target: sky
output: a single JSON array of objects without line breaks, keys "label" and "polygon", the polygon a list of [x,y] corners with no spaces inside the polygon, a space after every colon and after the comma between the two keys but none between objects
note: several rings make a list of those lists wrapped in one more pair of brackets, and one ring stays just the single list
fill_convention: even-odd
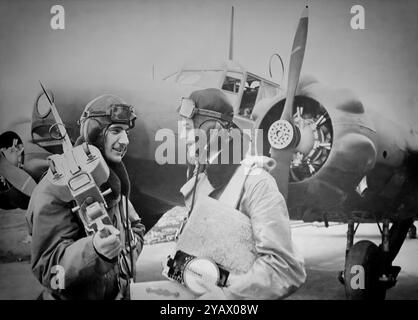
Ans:
[{"label": "sky", "polygon": [[[287,69],[294,33],[301,13],[305,5],[309,4],[309,24],[308,39],[302,73],[313,75],[324,84],[352,89],[365,104],[378,108],[384,105],[390,107],[383,109],[407,121],[418,123],[418,96],[417,92],[418,76],[418,1],[414,0],[310,0],[217,0],[123,0],[119,1],[101,0],[53,0],[0,0],[0,130],[7,126],[11,119],[28,113],[39,90],[38,79],[68,78],[81,83],[85,74],[93,74],[98,81],[134,72],[143,77],[152,79],[153,73],[158,80],[174,72],[188,61],[226,60],[228,55],[229,23],[231,7],[235,7],[234,58],[252,73],[267,75],[269,58],[274,53],[280,53]],[[50,21],[53,16],[49,11],[54,4],[61,4],[65,10],[65,30],[51,30]],[[349,10],[355,5],[362,5],[365,10],[365,30],[354,30],[349,26],[352,15]],[[275,61],[274,80],[280,81],[280,71]]]}]

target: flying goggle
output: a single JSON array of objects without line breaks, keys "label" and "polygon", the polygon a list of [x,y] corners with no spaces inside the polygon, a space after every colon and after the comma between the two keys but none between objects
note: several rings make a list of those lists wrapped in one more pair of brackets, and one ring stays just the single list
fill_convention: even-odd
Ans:
[{"label": "flying goggle", "polygon": [[233,117],[228,115],[223,114],[219,112],[214,111],[205,109],[196,108],[194,101],[192,99],[183,97],[181,101],[181,104],[179,108],[179,112],[180,116],[191,119],[196,115],[199,115],[206,116],[218,119],[232,123]]},{"label": "flying goggle", "polygon": [[82,114],[84,119],[92,117],[109,117],[112,123],[118,123],[125,124],[129,125],[129,128],[133,128],[135,125],[135,120],[137,117],[134,112],[134,110],[132,106],[124,104],[112,104],[110,109],[105,112],[101,111],[86,111]]}]

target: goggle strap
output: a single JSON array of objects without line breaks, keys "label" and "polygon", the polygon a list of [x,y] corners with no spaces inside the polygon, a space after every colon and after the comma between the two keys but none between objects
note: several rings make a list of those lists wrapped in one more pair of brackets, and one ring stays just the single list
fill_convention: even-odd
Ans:
[{"label": "goggle strap", "polygon": [[85,111],[83,114],[83,118],[98,117],[112,116],[111,115],[111,114],[106,112],[96,111]]},{"label": "goggle strap", "polygon": [[[111,109],[105,112],[101,111],[85,111],[83,114],[82,118],[85,118],[80,121],[80,123],[85,119],[95,117],[111,117],[112,122],[116,122],[123,123],[129,121],[132,127],[134,120],[138,117],[134,114],[132,106],[128,105],[113,105]],[[114,111],[113,112],[113,107],[121,107],[119,106],[124,106],[129,108],[130,112],[130,118],[128,119],[116,119],[118,118],[112,116]]]}]

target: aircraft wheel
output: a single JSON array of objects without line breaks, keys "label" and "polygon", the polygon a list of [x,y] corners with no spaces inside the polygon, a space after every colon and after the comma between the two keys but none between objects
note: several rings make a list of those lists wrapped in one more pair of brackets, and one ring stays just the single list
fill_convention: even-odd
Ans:
[{"label": "aircraft wheel", "polygon": [[414,226],[416,225],[412,225],[409,230],[408,233],[409,238],[412,239],[416,239],[417,237],[417,228]]},{"label": "aircraft wheel", "polygon": [[386,288],[378,281],[381,274],[382,258],[382,253],[378,247],[371,241],[364,240],[355,243],[348,253],[346,260],[344,274],[345,283],[344,284],[347,299],[354,300],[385,300]]}]

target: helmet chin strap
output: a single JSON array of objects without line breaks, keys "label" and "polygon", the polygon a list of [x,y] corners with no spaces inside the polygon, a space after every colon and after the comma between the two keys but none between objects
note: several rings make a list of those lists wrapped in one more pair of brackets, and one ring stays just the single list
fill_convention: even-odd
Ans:
[{"label": "helmet chin strap", "polygon": [[124,150],[121,157],[123,158],[126,154],[127,152],[127,145],[124,149]]},{"label": "helmet chin strap", "polygon": [[209,165],[213,164],[214,162],[222,151],[223,150],[220,150],[218,151],[209,158],[206,164]]}]

